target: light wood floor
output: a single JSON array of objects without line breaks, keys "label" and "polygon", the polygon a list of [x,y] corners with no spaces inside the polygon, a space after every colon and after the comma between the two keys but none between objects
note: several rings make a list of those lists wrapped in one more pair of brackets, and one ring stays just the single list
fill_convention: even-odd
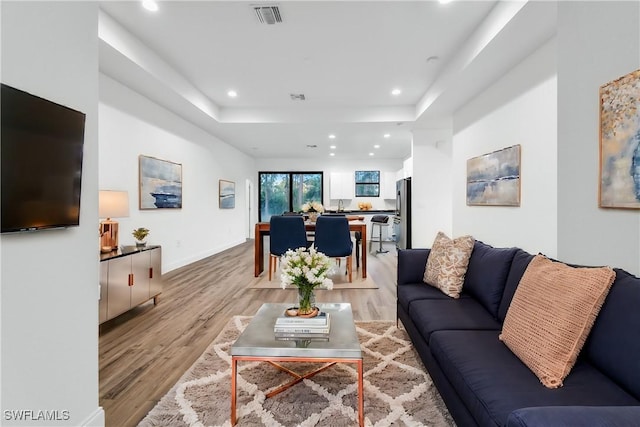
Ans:
[{"label": "light wood floor", "polygon": [[[296,290],[248,289],[246,284],[253,276],[253,240],[164,275],[164,290],[156,307],[150,302],[101,325],[99,340],[99,368],[100,404],[105,410],[107,427],[135,426],[203,352],[233,315],[253,315],[263,302],[294,302],[296,297]],[[351,303],[355,320],[396,320],[396,275],[397,257],[391,243],[384,243],[389,253],[376,255],[377,242],[367,258],[368,273],[380,289],[337,290],[317,292],[316,298],[319,302],[336,301]]]}]

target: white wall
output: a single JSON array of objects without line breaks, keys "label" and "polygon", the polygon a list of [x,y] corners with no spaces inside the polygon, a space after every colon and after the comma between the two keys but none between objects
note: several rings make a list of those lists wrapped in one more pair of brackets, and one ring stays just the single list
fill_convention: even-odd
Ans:
[{"label": "white wall", "polygon": [[[1,260],[1,421],[1,425],[57,426],[104,425],[104,415],[98,404],[98,256],[96,249],[97,234],[98,140],[98,46],[97,31],[98,3],[92,2],[1,2],[1,28],[2,82],[86,113],[80,222],[80,227],[0,236]],[[4,411],[33,410],[32,416],[18,423]],[[57,411],[58,420],[33,420],[38,411]]]},{"label": "white wall", "polygon": [[[129,191],[130,207],[130,217],[117,219],[120,224],[120,244],[135,244],[130,232],[135,228],[143,226],[151,230],[147,244],[160,244],[163,248],[163,273],[244,242],[249,232],[247,225],[248,208],[246,193],[246,179],[254,180],[255,171],[254,160],[234,148],[108,77],[100,73],[99,143],[100,163],[99,183],[100,189],[125,190]],[[138,164],[139,154],[182,164],[183,195],[182,209],[139,210],[138,199]],[[218,209],[218,185],[220,179],[236,182],[236,200],[234,209]]]},{"label": "white wall", "polygon": [[[557,256],[557,124],[556,115],[557,81],[555,73],[556,67],[556,44],[555,39],[545,44],[454,115],[453,160],[453,234],[457,236],[467,234],[494,246],[517,246],[534,253],[543,252],[550,256]],[[466,205],[466,163],[468,159],[516,144],[521,144],[521,207],[482,207]]]},{"label": "white wall", "polygon": [[582,264],[607,264],[625,269],[635,274],[640,274],[640,220],[637,210],[598,209],[599,151],[599,87],[640,67],[640,2],[586,2],[558,2],[558,189],[558,254],[561,259]]},{"label": "white wall", "polygon": [[[381,180],[384,172],[391,172],[395,173],[402,168],[402,162],[398,160],[380,159],[371,159],[359,160],[332,158],[328,158],[324,161],[320,162],[316,159],[256,159],[256,167],[257,171],[322,171],[324,180],[323,183],[324,204],[326,208],[337,209],[338,204],[338,200],[329,199],[330,191],[330,174],[333,172],[345,172],[353,173],[357,170],[379,170],[381,174]],[[370,202],[372,205],[372,209],[395,209],[395,200],[386,200],[381,197],[355,197],[350,200],[344,200],[344,208],[348,210],[354,209],[358,209],[358,202]]]},{"label": "white wall", "polygon": [[444,129],[418,129],[413,131],[412,148],[412,203],[411,210],[412,214],[411,223],[412,227],[411,234],[412,248],[430,248],[439,230],[450,236],[452,232],[452,136],[450,127]]}]

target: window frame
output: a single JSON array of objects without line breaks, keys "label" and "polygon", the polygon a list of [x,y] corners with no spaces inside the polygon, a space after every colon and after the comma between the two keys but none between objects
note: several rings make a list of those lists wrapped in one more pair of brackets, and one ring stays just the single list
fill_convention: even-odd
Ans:
[{"label": "window frame", "polygon": [[[358,170],[354,172],[355,190],[355,197],[380,197],[380,170]],[[359,173],[363,174],[362,173],[366,174],[371,173],[376,174],[373,176],[377,176],[377,180],[370,180],[363,177],[359,179],[358,178]],[[375,194],[358,194],[360,193],[367,188],[371,188],[375,190]]]},{"label": "window frame", "polygon": [[319,202],[323,204],[324,192],[324,175],[323,171],[258,171],[258,220],[262,222],[262,202],[261,198],[262,192],[262,174],[273,174],[288,175],[288,211],[293,212],[293,175],[320,175],[320,198]]}]

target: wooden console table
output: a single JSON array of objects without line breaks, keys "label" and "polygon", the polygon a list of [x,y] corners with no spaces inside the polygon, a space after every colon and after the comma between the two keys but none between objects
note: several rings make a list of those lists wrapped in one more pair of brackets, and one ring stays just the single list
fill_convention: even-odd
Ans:
[{"label": "wooden console table", "polygon": [[[257,277],[261,274],[264,269],[264,236],[269,235],[270,227],[270,222],[259,222],[255,224],[254,262],[254,276]],[[353,232],[359,231],[361,234],[361,240],[362,250],[360,251],[362,264],[362,278],[367,278],[367,266],[366,261],[367,257],[366,244],[367,237],[366,224],[361,216],[357,216],[352,221],[352,217],[348,217],[349,221],[349,229]],[[306,222],[305,227],[307,231],[315,231],[316,224],[311,222]]]}]

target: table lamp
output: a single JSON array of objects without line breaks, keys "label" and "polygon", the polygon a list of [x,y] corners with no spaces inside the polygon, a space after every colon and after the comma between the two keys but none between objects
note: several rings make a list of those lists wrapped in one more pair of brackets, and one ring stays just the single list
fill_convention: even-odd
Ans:
[{"label": "table lamp", "polygon": [[112,218],[129,217],[128,191],[99,190],[99,218],[107,218],[100,222],[100,248],[101,252],[110,252],[118,249],[118,222],[112,220]]}]

